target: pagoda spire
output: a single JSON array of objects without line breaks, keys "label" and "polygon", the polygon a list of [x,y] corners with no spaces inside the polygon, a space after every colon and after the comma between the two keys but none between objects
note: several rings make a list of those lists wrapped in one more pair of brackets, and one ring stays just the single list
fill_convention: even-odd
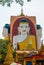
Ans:
[{"label": "pagoda spire", "polygon": [[23,13],[23,7],[21,7],[21,12],[20,16],[25,16]]}]

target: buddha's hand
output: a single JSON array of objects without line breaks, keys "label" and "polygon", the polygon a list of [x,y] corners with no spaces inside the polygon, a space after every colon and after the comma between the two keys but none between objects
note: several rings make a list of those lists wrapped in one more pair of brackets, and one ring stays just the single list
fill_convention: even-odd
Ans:
[{"label": "buddha's hand", "polygon": [[10,64],[11,65],[23,65],[21,64],[12,62],[14,63]]},{"label": "buddha's hand", "polygon": [[11,65],[17,65],[17,63],[12,62],[14,63],[10,64]]}]

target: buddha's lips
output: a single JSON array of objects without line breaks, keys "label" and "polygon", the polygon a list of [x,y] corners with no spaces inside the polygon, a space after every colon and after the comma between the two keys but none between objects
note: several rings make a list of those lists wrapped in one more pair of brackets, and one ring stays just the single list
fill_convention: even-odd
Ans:
[{"label": "buddha's lips", "polygon": [[26,32],[26,30],[23,30],[23,32]]}]

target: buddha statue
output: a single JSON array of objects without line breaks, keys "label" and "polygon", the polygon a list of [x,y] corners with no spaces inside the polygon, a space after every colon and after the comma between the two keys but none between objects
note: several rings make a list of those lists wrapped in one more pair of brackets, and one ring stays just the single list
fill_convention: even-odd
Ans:
[{"label": "buddha statue", "polygon": [[4,39],[10,41],[10,25],[9,24],[5,24],[3,28],[3,32],[2,32]]},{"label": "buddha statue", "polygon": [[27,19],[21,19],[21,20],[18,27],[18,35],[13,36],[13,48],[17,50],[29,50],[29,51],[34,49],[35,51],[36,49],[36,43],[35,36],[34,35],[30,35],[29,31],[30,31],[29,21],[28,23]]}]

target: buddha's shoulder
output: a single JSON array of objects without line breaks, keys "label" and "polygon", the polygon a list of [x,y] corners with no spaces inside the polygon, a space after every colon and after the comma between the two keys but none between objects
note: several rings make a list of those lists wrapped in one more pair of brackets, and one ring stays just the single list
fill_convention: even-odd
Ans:
[{"label": "buddha's shoulder", "polygon": [[29,38],[35,38],[35,36],[33,35],[28,35]]}]

